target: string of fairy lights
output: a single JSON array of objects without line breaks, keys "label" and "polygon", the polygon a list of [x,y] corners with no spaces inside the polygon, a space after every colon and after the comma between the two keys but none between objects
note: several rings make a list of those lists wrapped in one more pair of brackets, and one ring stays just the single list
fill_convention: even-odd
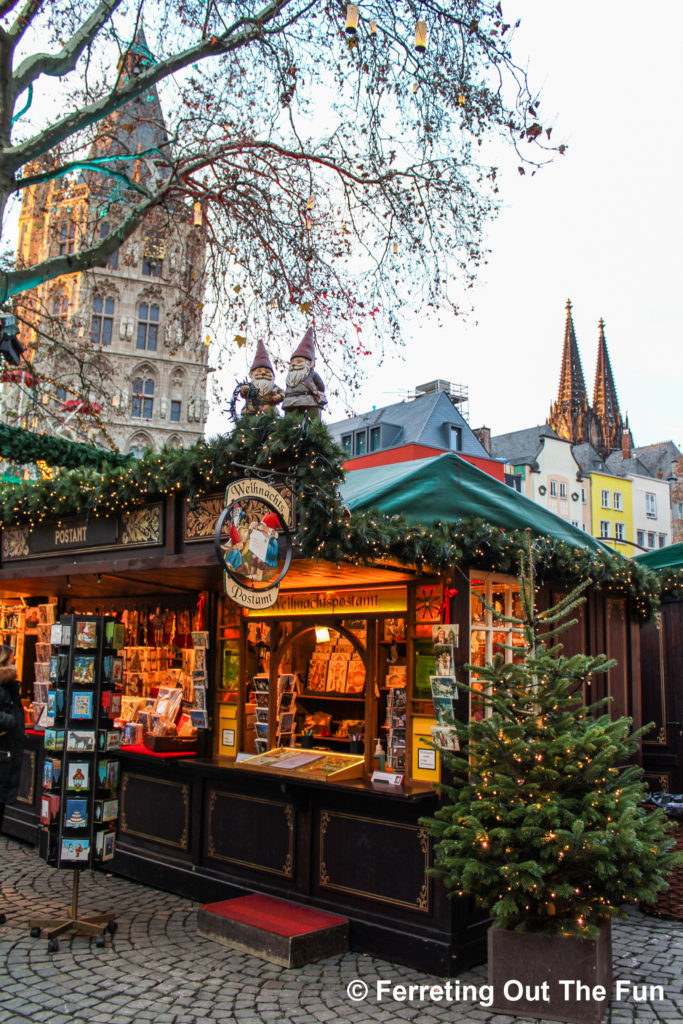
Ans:
[{"label": "string of fairy lights", "polygon": [[[374,512],[348,513],[338,493],[344,477],[342,466],[345,457],[321,422],[290,415],[280,418],[269,412],[243,416],[231,433],[181,449],[169,447],[120,464],[125,457],[55,438],[39,438],[18,428],[10,428],[14,446],[59,466],[52,479],[0,484],[0,525],[33,527],[74,515],[89,518],[109,517],[182,492],[188,501],[219,492],[244,472],[239,466],[249,465],[278,472],[296,471],[298,523],[297,539],[302,557],[361,565],[390,560],[431,572],[451,572],[456,564],[517,575],[526,542],[523,531],[504,530],[478,517],[421,525],[407,522],[402,516]],[[661,575],[616,554],[566,544],[545,535],[534,539],[535,568],[539,585],[548,579],[572,585],[580,580],[589,580],[594,588],[629,597],[640,620],[650,620],[663,593],[683,593],[683,570]],[[5,452],[1,433],[0,452]]]}]

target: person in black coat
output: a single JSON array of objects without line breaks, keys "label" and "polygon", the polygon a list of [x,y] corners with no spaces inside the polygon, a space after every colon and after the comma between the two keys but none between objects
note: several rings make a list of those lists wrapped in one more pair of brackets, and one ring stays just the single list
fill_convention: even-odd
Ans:
[{"label": "person in black coat", "polygon": [[[12,663],[12,651],[6,647],[0,647],[0,831],[6,804],[13,802],[17,798],[25,730],[23,709],[20,699],[16,675],[16,668]],[[0,912],[0,924],[4,923],[5,915]]]}]

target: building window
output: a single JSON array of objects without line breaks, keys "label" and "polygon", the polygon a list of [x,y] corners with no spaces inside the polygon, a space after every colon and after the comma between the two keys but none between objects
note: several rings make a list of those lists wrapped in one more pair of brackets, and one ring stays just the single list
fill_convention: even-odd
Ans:
[{"label": "building window", "polygon": [[181,406],[181,401],[177,400],[171,400],[170,407],[170,420],[174,422],[180,422]]},{"label": "building window", "polygon": [[449,450],[454,451],[461,451],[462,445],[462,433],[461,428],[450,424],[449,429]]},{"label": "building window", "polygon": [[648,544],[648,548],[654,549],[656,545],[656,536],[654,532],[648,532],[647,537]]},{"label": "building window", "polygon": [[639,547],[644,548],[645,546],[645,531],[641,530],[637,530],[637,543]]},{"label": "building window", "polygon": [[150,379],[135,378],[133,382],[132,416],[138,418],[151,419],[153,411],[154,381]]},{"label": "building window", "polygon": [[557,482],[554,480],[550,480],[550,497],[557,497]]},{"label": "building window", "polygon": [[658,537],[659,543],[659,547],[662,548],[666,546],[666,534],[659,533],[659,539]]},{"label": "building window", "polygon": [[626,540],[625,528],[625,524],[622,522],[615,522],[615,539],[622,542]]},{"label": "building window", "polygon": [[140,303],[138,311],[137,349],[141,350],[156,351],[157,346],[159,315],[159,306],[155,304]]},{"label": "building window", "polygon": [[352,454],[352,434],[345,434],[347,435],[342,435],[341,442],[342,447],[345,452],[350,455]]},{"label": "building window", "polygon": [[646,518],[657,518],[656,507],[656,497],[654,493],[646,492],[645,496],[646,512]]},{"label": "building window", "polygon": [[93,300],[93,311],[91,325],[91,336],[93,344],[99,344],[107,346],[111,344],[112,337],[114,306],[114,298],[108,298],[103,300],[101,296],[95,296]]},{"label": "building window", "polygon": [[[107,263],[107,269],[114,270],[118,270],[118,248],[110,256]],[[109,235],[111,228],[110,224],[106,222],[101,222],[99,226],[99,231],[100,239],[104,239]]]},{"label": "building window", "polygon": [[586,492],[585,488],[581,488],[581,496],[582,504],[586,505],[587,501]]},{"label": "building window", "polygon": [[76,226],[74,222],[64,222],[60,225],[59,236],[59,255],[73,254],[75,247]]},{"label": "building window", "polygon": [[381,427],[375,427],[370,430],[370,451],[374,452],[379,450],[381,446],[380,440],[381,440]]},{"label": "building window", "polygon": [[158,236],[149,236],[145,238],[142,268],[142,275],[157,278],[161,277],[165,247],[164,239]]},{"label": "building window", "polygon": [[571,523],[572,526],[576,528],[580,527],[579,526],[578,520],[572,520]]},{"label": "building window", "polygon": [[601,507],[605,509],[610,509],[610,494],[609,490],[601,490]]},{"label": "building window", "polygon": [[366,454],[366,442],[367,440],[365,431],[355,433],[355,455],[358,456]]},{"label": "building window", "polygon": [[610,537],[610,522],[602,520],[600,522],[600,538],[607,539]]},{"label": "building window", "polygon": [[567,496],[567,487],[566,483],[560,483],[560,498],[566,500]]},{"label": "building window", "polygon": [[622,500],[622,492],[613,492],[613,506],[614,510],[620,511],[623,509]]},{"label": "building window", "polygon": [[585,522],[582,522],[582,528],[584,532],[587,532],[587,526]]},{"label": "building window", "polygon": [[52,315],[55,319],[63,321],[62,322],[65,326],[68,316],[68,297],[63,293],[59,293],[53,297],[52,310]]}]

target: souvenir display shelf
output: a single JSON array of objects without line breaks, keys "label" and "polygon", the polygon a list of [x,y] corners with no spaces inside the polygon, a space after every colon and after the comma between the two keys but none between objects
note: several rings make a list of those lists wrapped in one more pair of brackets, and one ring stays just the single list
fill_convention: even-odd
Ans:
[{"label": "souvenir display shelf", "polygon": [[71,914],[58,918],[30,920],[31,936],[38,937],[43,929],[47,930],[50,953],[58,949],[57,937],[68,932],[96,936],[103,945],[105,931],[116,929],[113,912],[86,919],[78,914],[78,872],[113,858],[118,805],[120,731],[114,728],[114,720],[120,709],[120,694],[114,681],[120,677],[120,660],[115,652],[123,644],[122,627],[101,616],[65,615],[51,629],[51,649],[46,710],[49,722],[45,734],[45,755],[42,780],[41,815],[43,833],[40,849],[47,862],[59,868],[74,870]]},{"label": "souvenir display shelf", "polygon": [[344,780],[362,778],[364,769],[364,757],[341,753],[332,753],[328,750],[321,750],[284,747],[277,747],[266,752],[237,762],[237,767],[271,774],[284,775],[303,780],[338,782]]}]

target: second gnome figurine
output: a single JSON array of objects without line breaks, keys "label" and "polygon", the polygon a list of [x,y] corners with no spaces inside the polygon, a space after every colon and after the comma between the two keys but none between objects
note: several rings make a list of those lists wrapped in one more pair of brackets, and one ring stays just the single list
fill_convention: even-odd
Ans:
[{"label": "second gnome figurine", "polygon": [[327,405],[323,381],[314,369],[315,359],[315,350],[313,328],[308,328],[300,344],[291,356],[286,381],[286,390],[283,405],[284,412],[302,412],[310,416],[320,418],[322,409]]},{"label": "second gnome figurine", "polygon": [[240,386],[240,394],[246,400],[243,412],[248,413],[254,413],[271,409],[283,401],[284,393],[275,383],[274,371],[263,341],[259,339],[254,360],[249,373],[250,383]]}]

